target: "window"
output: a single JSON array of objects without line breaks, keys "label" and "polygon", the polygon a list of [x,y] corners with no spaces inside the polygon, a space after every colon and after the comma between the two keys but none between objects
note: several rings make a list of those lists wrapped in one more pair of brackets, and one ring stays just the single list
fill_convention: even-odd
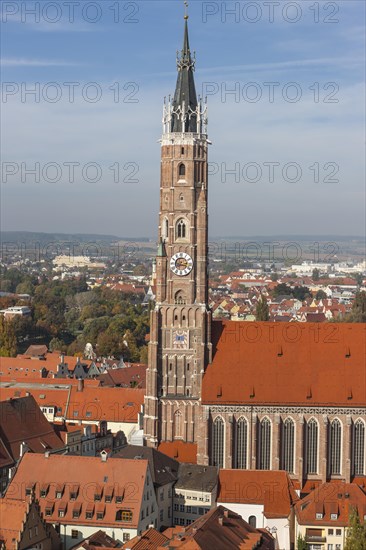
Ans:
[{"label": "window", "polygon": [[179,518],[174,518],[174,524],[177,525],[179,524]]},{"label": "window", "polygon": [[265,418],[260,421],[258,428],[259,432],[258,443],[257,468],[263,470],[269,470],[271,466],[271,424],[269,418]]},{"label": "window", "polygon": [[246,418],[240,417],[236,424],[236,468],[241,469],[246,469],[247,467],[247,423]]},{"label": "window", "polygon": [[342,534],[342,530],[340,529],[336,529],[336,536],[341,536]]},{"label": "window", "polygon": [[184,147],[181,147],[181,153],[183,156],[185,151]]},{"label": "window", "polygon": [[179,240],[181,238],[183,239],[187,237],[186,224],[184,220],[183,219],[179,219],[176,225],[176,236]]},{"label": "window", "polygon": [[294,473],[294,442],[295,426],[293,420],[288,417],[282,425],[282,431],[281,458],[282,464],[281,469],[286,471],[290,473]]},{"label": "window", "polygon": [[182,419],[182,415],[181,411],[177,410],[174,414],[173,419],[173,438],[175,439],[184,437],[183,436],[182,432],[183,424]]},{"label": "window", "polygon": [[104,516],[104,511],[98,511],[97,514],[97,520],[103,520]]},{"label": "window", "polygon": [[185,506],[181,504],[179,507],[180,512],[184,512],[185,510]]},{"label": "window", "polygon": [[30,527],[29,532],[29,539],[33,538],[32,537],[32,530]]},{"label": "window", "polygon": [[171,518],[171,508],[169,505],[168,510],[168,518]]},{"label": "window", "polygon": [[60,509],[58,512],[58,517],[63,518],[65,514],[65,510],[64,509]]},{"label": "window", "polygon": [[86,519],[92,519],[93,515],[93,511],[86,511]]},{"label": "window", "polygon": [[164,512],[162,509],[160,512],[160,520],[162,523],[163,519]]},{"label": "window", "polygon": [[52,508],[48,507],[46,507],[45,512],[45,516],[51,516],[52,514]]},{"label": "window", "polygon": [[327,550],[333,550],[333,544],[328,544],[327,546]]},{"label": "window", "polygon": [[306,470],[307,474],[317,474],[318,464],[318,424],[313,417],[307,424],[306,429]]},{"label": "window", "polygon": [[319,520],[323,519],[323,513],[316,513],[316,519]]},{"label": "window", "polygon": [[160,495],[160,500],[163,501],[164,499],[164,489],[162,489]]},{"label": "window", "polygon": [[123,542],[126,542],[130,540],[130,534],[128,533],[123,533]]},{"label": "window", "polygon": [[212,432],[212,465],[217,466],[223,468],[224,458],[224,420],[220,417],[216,417],[213,423]]},{"label": "window", "polygon": [[71,535],[73,539],[77,539],[79,535],[79,534],[78,530],[71,530]]},{"label": "window", "polygon": [[336,544],[335,546],[335,550],[341,550],[341,544]]},{"label": "window", "polygon": [[198,510],[199,515],[204,515],[205,513],[205,509],[201,507],[199,507]]},{"label": "window", "polygon": [[359,418],[355,423],[353,429],[353,450],[352,454],[353,464],[353,471],[354,475],[364,475],[365,453],[365,427],[364,422]]},{"label": "window", "polygon": [[188,513],[192,513],[192,507],[191,506],[187,506],[186,508],[186,512]]},{"label": "window", "polygon": [[330,519],[333,520],[337,520],[338,516],[338,514],[336,513],[331,513]]},{"label": "window", "polygon": [[78,509],[79,510],[74,510],[72,515],[73,519],[78,519],[80,516],[80,510]]},{"label": "window", "polygon": [[249,517],[248,522],[251,527],[256,528],[256,517],[252,515],[252,516]]},{"label": "window", "polygon": [[179,508],[178,504],[174,504],[174,511],[178,511],[179,509]]},{"label": "window", "polygon": [[[118,510],[116,513],[116,521],[132,522],[132,512],[129,510]],[[142,515],[141,519],[143,519],[143,512],[142,510],[141,517]]]},{"label": "window", "polygon": [[328,535],[333,535],[334,533],[334,529],[328,529]]},{"label": "window", "polygon": [[341,440],[342,430],[340,420],[336,419],[331,422],[329,429],[329,457],[328,462],[330,475],[341,475]]},{"label": "window", "polygon": [[179,171],[178,169],[179,175],[180,176],[185,176],[186,172],[185,166],[182,162],[179,166]]},{"label": "window", "polygon": [[184,518],[179,518],[179,525],[180,525],[184,526],[185,522]]}]

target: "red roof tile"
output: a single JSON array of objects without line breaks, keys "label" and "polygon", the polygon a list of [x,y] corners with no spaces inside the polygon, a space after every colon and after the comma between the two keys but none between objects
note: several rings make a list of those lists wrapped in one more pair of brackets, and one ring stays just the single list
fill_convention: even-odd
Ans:
[{"label": "red roof tile", "polygon": [[188,443],[181,441],[175,441],[171,442],[163,442],[159,445],[158,450],[163,453],[179,462],[186,463],[197,463],[197,444],[192,443]]},{"label": "red roof tile", "polygon": [[230,321],[213,321],[213,344],[215,353],[212,364],[208,365],[203,380],[202,399],[203,403],[253,403],[307,405],[320,405],[335,404],[339,406],[364,406],[366,395],[365,361],[366,353],[366,324],[352,324],[272,323],[267,322],[247,323]]}]

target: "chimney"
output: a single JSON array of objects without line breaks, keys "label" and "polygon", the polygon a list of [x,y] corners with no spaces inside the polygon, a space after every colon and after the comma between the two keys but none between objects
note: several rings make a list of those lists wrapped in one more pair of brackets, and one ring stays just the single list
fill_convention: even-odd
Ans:
[{"label": "chimney", "polygon": [[22,456],[29,450],[27,445],[26,442],[23,441],[20,445],[20,457],[24,457]]},{"label": "chimney", "polygon": [[101,451],[100,456],[101,454],[101,461],[103,462],[107,462],[108,455],[106,451]]},{"label": "chimney", "polygon": [[222,526],[223,526],[224,519],[221,515],[218,519],[219,525]]},{"label": "chimney", "polygon": [[229,516],[229,511],[230,510],[226,509],[224,511],[224,515],[227,519]]},{"label": "chimney", "polygon": [[50,454],[49,450],[48,452],[47,450],[44,454],[44,456],[47,460],[49,458]]},{"label": "chimney", "polygon": [[84,387],[84,380],[82,379],[78,379],[77,390],[77,392],[82,392]]},{"label": "chimney", "polygon": [[60,361],[63,365],[64,361],[64,354],[61,354],[60,357]]}]

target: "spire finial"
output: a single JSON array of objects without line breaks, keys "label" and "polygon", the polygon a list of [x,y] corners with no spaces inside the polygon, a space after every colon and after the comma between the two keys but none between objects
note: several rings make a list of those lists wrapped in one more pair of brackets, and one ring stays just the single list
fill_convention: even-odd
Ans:
[{"label": "spire finial", "polygon": [[188,11],[188,7],[189,5],[188,1],[185,1],[184,4],[185,8],[185,12],[184,19],[187,20],[189,19]]}]

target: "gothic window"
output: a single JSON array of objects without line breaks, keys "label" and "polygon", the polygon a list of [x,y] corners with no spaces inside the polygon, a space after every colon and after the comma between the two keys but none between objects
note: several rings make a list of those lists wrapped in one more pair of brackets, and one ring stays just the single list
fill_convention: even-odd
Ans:
[{"label": "gothic window", "polygon": [[282,469],[290,473],[294,473],[294,449],[295,427],[294,422],[291,418],[287,418],[282,425],[282,451],[281,456],[282,462],[281,469]]},{"label": "gothic window", "polygon": [[318,466],[318,422],[313,418],[306,424],[306,470],[307,474],[317,474]]},{"label": "gothic window", "polygon": [[360,475],[361,476],[365,474],[365,426],[364,422],[359,418],[355,423],[353,427],[353,451],[352,455],[353,461],[353,474],[356,476]]},{"label": "gothic window", "polygon": [[181,147],[181,154],[184,155],[185,151],[184,147]]},{"label": "gothic window", "polygon": [[182,305],[184,305],[186,302],[185,296],[183,292],[182,291],[178,291],[175,295],[175,304]]},{"label": "gothic window", "polygon": [[182,430],[183,424],[182,419],[182,415],[181,411],[177,410],[174,414],[173,421],[173,437],[174,439],[181,438],[183,437]]},{"label": "gothic window", "polygon": [[179,199],[182,203],[184,200],[184,198],[183,194],[180,194]]},{"label": "gothic window", "polygon": [[252,515],[252,516],[249,517],[248,522],[251,527],[256,528],[256,517]]},{"label": "gothic window", "polygon": [[247,469],[247,435],[248,431],[246,418],[240,417],[236,424],[236,436],[235,440],[236,444],[236,468],[241,469]]},{"label": "gothic window", "polygon": [[330,475],[341,475],[341,440],[342,430],[340,420],[336,419],[331,422],[329,429],[329,458],[328,462]]},{"label": "gothic window", "polygon": [[221,417],[217,417],[213,422],[212,431],[212,465],[217,466],[223,468],[224,456],[224,426],[225,428],[224,422]]},{"label": "gothic window", "polygon": [[185,164],[181,163],[179,166],[179,170],[178,170],[180,178],[182,176],[185,176],[186,173]]},{"label": "gothic window", "polygon": [[169,229],[169,224],[168,219],[164,219],[163,221],[162,232],[162,236],[164,240],[166,240],[168,239]]},{"label": "gothic window", "polygon": [[258,430],[259,428],[258,447],[257,464],[257,468],[263,470],[269,470],[271,462],[271,424],[269,418],[265,418],[259,423]]},{"label": "gothic window", "polygon": [[183,238],[183,239],[186,238],[187,234],[186,225],[185,221],[183,219],[179,219],[177,222],[176,227],[176,236],[178,239]]}]

